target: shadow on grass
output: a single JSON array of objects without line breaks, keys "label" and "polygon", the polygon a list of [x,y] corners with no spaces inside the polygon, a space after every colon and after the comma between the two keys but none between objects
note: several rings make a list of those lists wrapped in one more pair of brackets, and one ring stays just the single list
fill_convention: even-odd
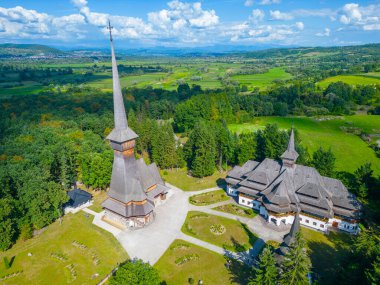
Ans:
[{"label": "shadow on grass", "polygon": [[[243,251],[237,253],[233,257],[231,252],[225,249],[225,252],[224,256],[226,260],[225,265],[230,274],[230,281],[234,283],[241,284],[247,284],[252,274],[252,267],[247,264],[251,264],[251,258],[248,251],[244,251],[244,246],[240,244],[233,238],[231,239],[233,246],[236,251],[243,249]],[[235,258],[238,257],[238,259]]]},{"label": "shadow on grass", "polygon": [[[346,266],[351,255],[350,252],[350,241],[351,237],[331,232],[328,236],[329,241],[335,244],[335,248],[327,243],[314,241],[308,241],[309,253],[312,262],[313,270],[318,276],[318,284],[346,284],[342,277],[342,273],[347,270]],[[356,284],[355,282],[351,283],[352,284]]]},{"label": "shadow on grass", "polygon": [[250,231],[246,224],[242,223],[241,224],[241,225],[247,235],[248,235],[249,239],[250,249],[254,245],[258,238]]}]

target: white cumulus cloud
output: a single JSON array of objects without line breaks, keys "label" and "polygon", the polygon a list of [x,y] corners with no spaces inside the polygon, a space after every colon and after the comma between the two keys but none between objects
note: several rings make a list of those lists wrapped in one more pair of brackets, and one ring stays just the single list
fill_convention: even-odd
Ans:
[{"label": "white cumulus cloud", "polygon": [[244,6],[249,7],[251,7],[253,4],[254,3],[253,0],[247,0],[244,2]]},{"label": "white cumulus cloud", "polygon": [[331,30],[329,28],[325,28],[323,32],[316,33],[316,36],[321,37],[329,37],[331,33]]},{"label": "white cumulus cloud", "polygon": [[276,20],[283,21],[292,20],[294,17],[289,13],[285,13],[278,11],[280,10],[276,10],[274,11],[270,10],[270,15],[272,19],[272,20]]},{"label": "white cumulus cloud", "polygon": [[259,3],[262,5],[266,5],[277,4],[281,3],[281,0],[263,0]]},{"label": "white cumulus cloud", "polygon": [[265,15],[264,11],[259,9],[254,9],[252,12],[252,13],[249,19],[254,23],[256,24],[264,19]]}]

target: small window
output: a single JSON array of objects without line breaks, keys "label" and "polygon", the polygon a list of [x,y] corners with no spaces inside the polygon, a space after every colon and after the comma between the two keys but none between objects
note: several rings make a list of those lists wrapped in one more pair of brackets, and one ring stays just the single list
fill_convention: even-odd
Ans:
[{"label": "small window", "polygon": [[313,225],[316,226],[318,224],[315,222],[313,222]]},{"label": "small window", "polygon": [[300,221],[302,221],[302,218],[300,218]]},{"label": "small window", "polygon": [[322,224],[319,225],[321,226],[319,227],[324,228],[324,225]]},{"label": "small window", "polygon": [[245,199],[242,199],[242,203],[245,203]]},{"label": "small window", "polygon": [[304,221],[307,223],[309,223],[309,220]]}]

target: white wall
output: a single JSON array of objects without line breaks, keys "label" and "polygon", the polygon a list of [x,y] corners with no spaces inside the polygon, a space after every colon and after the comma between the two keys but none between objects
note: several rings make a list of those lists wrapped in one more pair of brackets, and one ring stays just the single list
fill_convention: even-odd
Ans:
[{"label": "white wall", "polygon": [[244,206],[249,207],[254,209],[259,210],[261,205],[261,202],[257,201],[253,198],[249,198],[242,196],[239,195],[239,204]]},{"label": "white wall", "polygon": [[311,217],[302,215],[300,213],[300,224],[317,230],[325,232],[327,231],[328,223]]},{"label": "white wall", "polygon": [[278,227],[281,223],[286,224],[292,224],[294,220],[294,216],[291,215],[279,217],[271,215],[268,214],[268,222],[270,222],[276,224]]},{"label": "white wall", "polygon": [[85,208],[92,205],[93,203],[93,201],[91,200],[75,208],[69,206],[64,208],[64,214],[71,213],[75,214],[76,213],[84,208]]},{"label": "white wall", "polygon": [[335,218],[329,219],[328,225],[332,227],[333,222],[337,222],[338,223],[338,227],[337,228],[343,231],[345,231],[351,233],[358,233],[359,229],[358,224],[356,223],[349,223],[340,219]]},{"label": "white wall", "polygon": [[237,196],[238,194],[238,192],[233,187],[227,186],[227,194],[231,196]]}]

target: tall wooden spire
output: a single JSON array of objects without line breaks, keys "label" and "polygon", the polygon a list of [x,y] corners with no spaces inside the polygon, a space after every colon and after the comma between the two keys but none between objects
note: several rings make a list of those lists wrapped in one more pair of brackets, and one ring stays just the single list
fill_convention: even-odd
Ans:
[{"label": "tall wooden spire", "polygon": [[138,137],[136,133],[128,127],[128,124],[122,95],[117,65],[114,48],[112,34],[112,30],[113,28],[109,22],[107,29],[109,29],[112,61],[113,92],[114,114],[114,119],[115,127],[111,133],[107,137],[109,140],[120,143],[127,141],[132,140]]},{"label": "tall wooden spire", "polygon": [[109,29],[110,37],[110,41],[112,57],[112,66],[113,86],[113,90],[114,110],[114,114],[115,128],[118,129],[124,129],[128,128],[128,125],[126,115],[121,89],[117,65],[114,49],[112,35],[112,27],[109,21],[109,24],[107,28]]}]

